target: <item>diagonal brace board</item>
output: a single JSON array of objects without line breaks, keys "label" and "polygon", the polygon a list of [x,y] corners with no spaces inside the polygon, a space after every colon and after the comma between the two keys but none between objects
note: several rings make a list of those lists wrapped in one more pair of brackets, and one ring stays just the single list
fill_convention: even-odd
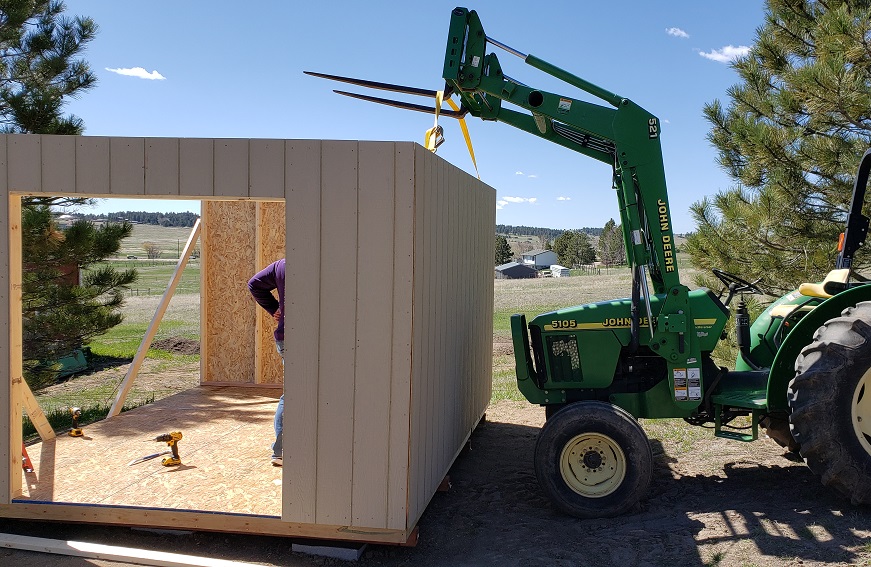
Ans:
[{"label": "diagonal brace board", "polygon": [[185,267],[193,250],[200,233],[200,219],[197,219],[173,274],[143,339],[121,385],[107,416],[111,417],[119,414],[152,342]]},{"label": "diagonal brace board", "polygon": [[26,381],[22,380],[21,384],[22,388],[23,400],[29,419],[36,429],[43,442],[54,438],[55,434],[44,413],[39,405]]}]

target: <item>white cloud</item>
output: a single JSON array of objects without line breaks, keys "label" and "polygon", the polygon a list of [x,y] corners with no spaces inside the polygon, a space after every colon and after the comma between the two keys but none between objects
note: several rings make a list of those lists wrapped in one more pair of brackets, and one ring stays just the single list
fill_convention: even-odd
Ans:
[{"label": "white cloud", "polygon": [[507,203],[528,203],[532,204],[536,202],[538,198],[530,198],[516,197],[508,196],[501,199]]},{"label": "white cloud", "polygon": [[709,52],[700,51],[699,55],[711,60],[723,63],[729,63],[745,56],[749,53],[750,48],[746,46],[736,46],[728,45],[720,49],[714,49]]},{"label": "white cloud", "polygon": [[120,75],[136,77],[138,78],[152,80],[165,80],[165,77],[155,70],[149,73],[143,67],[135,67],[133,68],[119,68],[115,69],[111,68],[105,68],[106,70]]},{"label": "white cloud", "polygon": [[528,175],[528,178],[536,178],[539,176],[536,174],[532,174]]},{"label": "white cloud", "polygon": [[496,204],[496,209],[499,210],[503,209],[506,204],[508,204],[508,202],[503,200],[499,200]]},{"label": "white cloud", "polygon": [[521,175],[521,176],[525,174],[521,171],[517,171],[516,170],[515,175]]},{"label": "white cloud", "polygon": [[557,197],[557,200],[560,201],[570,201],[571,199],[571,197],[563,196]]},{"label": "white cloud", "polygon": [[682,38],[690,38],[689,34],[683,30],[677,27],[670,27],[665,30],[667,34],[675,37]]}]

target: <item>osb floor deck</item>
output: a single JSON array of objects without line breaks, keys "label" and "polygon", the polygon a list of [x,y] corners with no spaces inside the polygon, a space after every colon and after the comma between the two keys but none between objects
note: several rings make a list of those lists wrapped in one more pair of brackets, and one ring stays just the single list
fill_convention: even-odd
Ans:
[{"label": "osb floor deck", "polygon": [[[56,439],[28,446],[27,451],[34,468],[34,473],[24,473],[22,500],[73,503],[153,507],[277,516],[281,515],[281,468],[271,466],[269,459],[274,438],[273,419],[280,390],[204,386],[189,390],[159,401],[83,427],[84,436],[76,438],[59,431]],[[163,456],[134,465],[128,465],[133,459],[170,449],[165,443],[152,441],[155,436],[180,430],[184,437],[178,444],[182,465],[172,467],[161,466]]]}]

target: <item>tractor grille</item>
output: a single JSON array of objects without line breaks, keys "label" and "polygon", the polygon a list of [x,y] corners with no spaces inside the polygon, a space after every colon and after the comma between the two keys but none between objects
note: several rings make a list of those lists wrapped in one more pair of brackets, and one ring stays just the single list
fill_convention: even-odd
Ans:
[{"label": "tractor grille", "polygon": [[555,382],[577,382],[582,380],[582,374],[577,339],[577,335],[557,335],[547,337],[547,348],[550,359],[551,376],[551,380]]}]

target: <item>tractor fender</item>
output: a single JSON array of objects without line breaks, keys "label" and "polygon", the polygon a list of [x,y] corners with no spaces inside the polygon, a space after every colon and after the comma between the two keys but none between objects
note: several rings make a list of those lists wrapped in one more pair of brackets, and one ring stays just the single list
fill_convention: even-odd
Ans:
[{"label": "tractor fender", "polygon": [[784,339],[772,363],[767,389],[767,402],[769,410],[789,410],[786,396],[788,384],[795,375],[795,362],[802,349],[812,342],[815,332],[830,319],[840,316],[844,309],[854,306],[859,302],[871,300],[871,285],[860,285],[848,289],[822,302],[800,320]]}]

